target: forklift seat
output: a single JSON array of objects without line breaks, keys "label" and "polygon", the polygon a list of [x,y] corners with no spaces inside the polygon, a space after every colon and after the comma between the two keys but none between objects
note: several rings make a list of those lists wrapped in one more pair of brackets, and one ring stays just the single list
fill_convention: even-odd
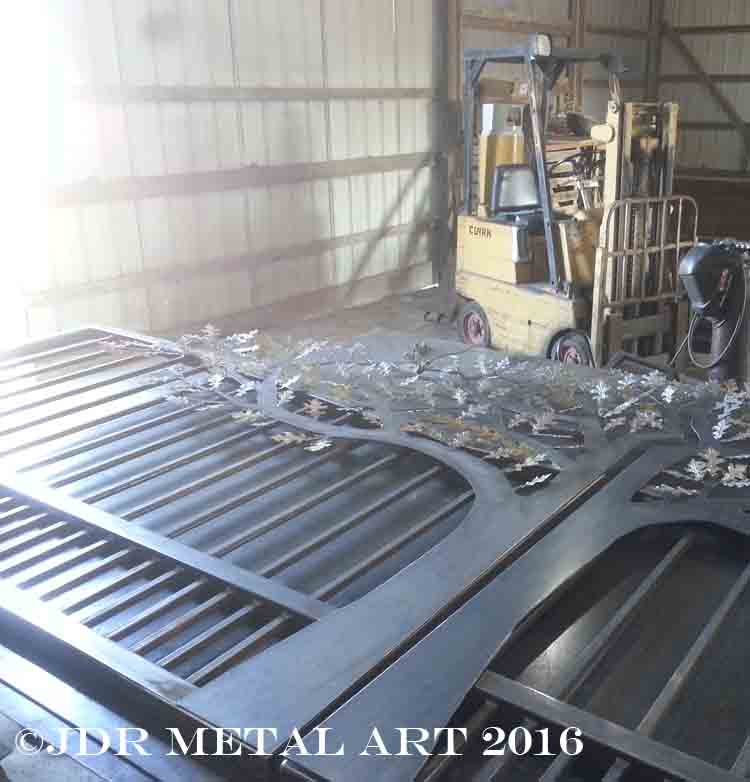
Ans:
[{"label": "forklift seat", "polygon": [[514,164],[512,165],[500,165],[495,168],[493,178],[491,198],[491,212],[493,216],[502,213],[516,213],[520,211],[529,211],[540,209],[540,203],[537,182],[533,172],[529,166],[524,164]]},{"label": "forklift seat", "polygon": [[529,165],[519,164],[497,166],[494,171],[489,214],[491,218],[506,221],[521,222],[527,225],[528,229],[533,233],[543,230],[543,219],[536,177]]},{"label": "forklift seat", "polygon": [[[525,164],[498,165],[494,170],[489,215],[491,219],[504,222],[508,221],[524,225],[530,233],[535,234],[544,232],[544,219],[539,197],[537,179],[531,167]],[[554,223],[570,223],[575,219],[567,214],[553,210],[552,218]]]}]

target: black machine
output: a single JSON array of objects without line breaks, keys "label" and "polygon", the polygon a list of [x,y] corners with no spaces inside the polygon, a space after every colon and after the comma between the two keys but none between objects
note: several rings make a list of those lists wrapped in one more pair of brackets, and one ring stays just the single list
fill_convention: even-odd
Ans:
[{"label": "black machine", "polygon": [[[695,366],[709,371],[709,379],[714,382],[723,382],[739,374],[737,365],[739,337],[747,309],[747,288],[744,269],[746,263],[750,258],[750,244],[729,240],[722,240],[710,243],[700,243],[687,254],[680,264],[679,274],[690,299],[694,314],[686,338],[677,355],[685,348]],[[709,364],[701,363],[694,357],[693,340],[699,324],[707,319],[711,324],[711,358]]]}]

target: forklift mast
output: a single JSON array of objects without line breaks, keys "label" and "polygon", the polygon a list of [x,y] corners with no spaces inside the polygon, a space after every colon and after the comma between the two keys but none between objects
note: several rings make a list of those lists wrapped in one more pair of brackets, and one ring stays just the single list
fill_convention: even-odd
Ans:
[{"label": "forklift mast", "polygon": [[527,46],[497,49],[468,49],[464,56],[465,75],[464,130],[464,210],[466,215],[470,215],[473,198],[472,166],[477,104],[479,100],[480,77],[487,64],[520,64],[525,67],[528,81],[528,95],[539,198],[543,220],[550,284],[556,289],[561,289],[561,278],[558,265],[553,231],[554,217],[546,161],[544,140],[546,133],[549,97],[562,73],[571,65],[587,63],[599,63],[607,69],[611,77],[615,79],[626,70],[620,57],[601,50],[554,48],[548,35],[532,35]]}]

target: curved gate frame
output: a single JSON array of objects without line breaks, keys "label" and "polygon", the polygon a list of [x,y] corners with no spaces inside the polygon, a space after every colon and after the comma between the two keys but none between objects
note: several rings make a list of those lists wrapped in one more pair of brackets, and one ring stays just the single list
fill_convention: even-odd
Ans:
[{"label": "curved gate frame", "polygon": [[[637,731],[622,728],[562,701],[542,694],[525,685],[487,670],[490,662],[508,646],[539,607],[555,599],[588,567],[625,536],[653,527],[693,524],[715,526],[750,538],[750,524],[745,513],[750,504],[706,499],[667,502],[633,503],[635,493],[660,470],[695,454],[695,445],[666,446],[655,445],[645,452],[637,448],[634,458],[570,516],[518,559],[503,569],[444,622],[401,657],[372,683],[319,725],[347,746],[366,746],[374,724],[381,726],[420,726],[436,736],[435,730],[446,727],[468,694],[476,691],[492,701],[515,707],[542,724],[580,727],[585,737],[626,761],[633,760],[688,782],[737,782],[741,777],[648,738]],[[398,780],[413,778],[427,761],[418,755],[396,759],[376,756],[362,757],[355,753],[344,757],[310,757],[288,763],[291,775],[294,765],[327,779]],[[676,561],[686,546],[677,545],[635,594],[640,603]],[[750,580],[748,566],[720,613],[723,620]],[[703,650],[720,629],[718,621],[701,640]],[[616,616],[615,621],[624,622],[625,616]],[[430,738],[423,746],[435,746]]]},{"label": "curved gate frame", "polygon": [[[457,528],[400,573],[350,605],[338,610],[257,576],[126,524],[123,520],[14,473],[0,475],[6,494],[110,535],[309,619],[308,626],[258,657],[240,664],[201,689],[190,685],[42,605],[34,603],[12,586],[0,586],[4,599],[0,627],[28,641],[43,637],[58,656],[74,663],[91,662],[101,680],[141,695],[178,719],[219,726],[275,726],[279,733],[278,752],[294,728],[316,725],[331,715],[355,730],[374,713],[398,723],[443,726],[494,655],[528,613],[620,537],[646,525],[690,519],[718,523],[748,534],[733,502],[695,501],[677,506],[628,503],[631,496],[664,462],[676,461],[694,448],[682,443],[689,434],[627,434],[611,443],[589,425],[592,449],[576,461],[567,459],[562,477],[531,497],[516,495],[494,467],[466,453],[397,433],[370,431],[311,421],[281,410],[275,402],[275,378],[270,377],[262,388],[262,403],[274,417],[341,440],[369,440],[418,450],[456,469],[470,484],[475,494],[474,506]],[[476,643],[462,645],[459,661],[440,638],[455,633],[477,632]],[[444,683],[432,693],[415,671],[429,650],[430,680]],[[504,605],[491,627],[481,626],[482,604]],[[365,779],[386,778],[386,770],[373,763],[357,771]],[[406,341],[395,339],[383,345],[384,356],[402,354]],[[37,352],[55,344],[54,340],[25,347],[26,352]],[[143,340],[141,336],[99,329],[98,334],[119,334]],[[501,601],[508,588],[514,592],[513,604]],[[435,665],[445,664],[445,677],[435,677]],[[253,759],[259,767],[275,760]],[[400,680],[409,671],[408,687]]]}]

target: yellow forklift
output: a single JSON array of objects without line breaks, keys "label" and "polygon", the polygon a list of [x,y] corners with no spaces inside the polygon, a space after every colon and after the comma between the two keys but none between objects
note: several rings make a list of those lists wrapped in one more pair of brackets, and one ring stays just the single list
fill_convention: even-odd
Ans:
[{"label": "yellow forklift", "polygon": [[[688,303],[677,273],[681,258],[697,243],[697,206],[691,198],[672,195],[679,107],[671,103],[622,103],[618,78],[625,68],[616,54],[586,49],[554,49],[548,36],[534,35],[526,47],[466,51],[465,56],[463,213],[458,217],[456,280],[459,335],[466,343],[542,355],[565,362],[602,366],[616,355],[629,354],[660,359],[674,352],[688,330]],[[610,95],[607,120],[600,125],[575,112],[551,116],[552,103],[564,89],[561,76],[576,65],[600,63],[609,73]],[[477,134],[479,108],[490,103],[517,107],[506,113],[505,133]],[[495,63],[523,65],[526,80],[513,84],[480,79],[486,66]]]}]

